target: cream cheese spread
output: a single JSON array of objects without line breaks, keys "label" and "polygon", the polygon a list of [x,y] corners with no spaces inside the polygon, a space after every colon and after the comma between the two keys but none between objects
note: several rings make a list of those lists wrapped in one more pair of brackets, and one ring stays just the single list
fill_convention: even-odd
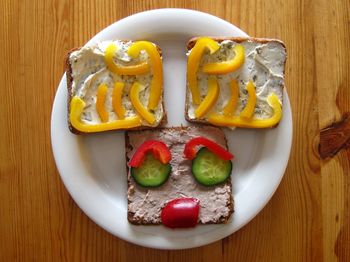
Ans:
[{"label": "cream cheese spread", "polygon": [[[133,83],[137,81],[145,87],[140,93],[140,102],[146,107],[148,102],[150,91],[150,84],[152,80],[152,70],[145,74],[133,76],[122,76],[109,71],[104,61],[104,56],[106,48],[112,41],[105,41],[90,46],[86,46],[70,54],[69,60],[72,70],[72,95],[83,99],[86,105],[81,116],[81,122],[88,124],[99,124],[101,121],[96,109],[96,101],[97,89],[102,82],[108,86],[108,90],[106,98],[105,107],[109,114],[109,122],[118,119],[118,115],[114,112],[112,104],[112,92],[116,81],[125,83],[122,98],[122,103],[126,110],[125,117],[135,116],[136,114],[129,98],[129,92]],[[134,59],[127,55],[127,49],[133,42],[113,41],[117,47],[117,51],[114,57],[115,63],[120,65],[127,66],[134,65],[148,60],[148,56],[145,51],[141,51],[139,57]],[[154,113],[156,120],[152,126],[157,126],[162,119],[164,112],[162,105],[162,96]],[[144,120],[142,120],[142,126],[150,125]]]},{"label": "cream cheese spread", "polygon": [[[286,56],[286,51],[283,45],[277,41],[272,41],[264,43],[255,42],[250,40],[246,40],[240,43],[245,48],[245,61],[239,69],[231,73],[220,75],[216,75],[220,89],[219,96],[215,106],[209,112],[214,112],[221,113],[231,96],[231,92],[229,86],[230,81],[235,79],[239,86],[239,100],[234,114],[237,115],[242,111],[246,104],[248,95],[245,87],[251,79],[256,87],[256,92],[257,100],[254,114],[254,118],[259,119],[266,119],[272,117],[273,111],[267,102],[267,97],[273,92],[276,94],[282,104],[283,97],[284,77],[284,68]],[[201,96],[202,100],[206,96],[208,88],[208,78],[210,75],[203,73],[201,69],[203,65],[207,63],[220,62],[230,60],[234,57],[233,47],[238,43],[230,40],[225,40],[220,43],[220,49],[213,54],[205,53],[202,57],[197,76]],[[195,114],[194,112],[197,107],[190,103],[187,114],[190,119],[195,119]],[[188,91],[189,101],[192,101],[190,92]],[[191,50],[187,53],[190,54]]]}]

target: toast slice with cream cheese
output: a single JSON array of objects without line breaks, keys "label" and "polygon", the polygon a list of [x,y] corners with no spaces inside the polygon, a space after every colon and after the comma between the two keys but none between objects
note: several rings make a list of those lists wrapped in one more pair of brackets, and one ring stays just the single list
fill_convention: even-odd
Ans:
[{"label": "toast slice with cream cheese", "polygon": [[146,129],[159,127],[166,123],[166,114],[163,102],[163,83],[162,54],[161,50],[156,44],[146,41],[136,41],[114,40],[112,41],[105,41],[75,49],[69,52],[66,62],[66,70],[68,93],[68,125],[71,132],[78,134],[102,132],[112,130]]},{"label": "toast slice with cream cheese", "polygon": [[186,104],[185,117],[189,122],[199,123],[232,128],[236,127],[251,128],[266,128],[275,127],[282,118],[282,111],[286,50],[285,46],[281,41],[272,39],[222,37],[224,38],[208,37],[198,37],[190,40],[187,46],[188,51]]}]

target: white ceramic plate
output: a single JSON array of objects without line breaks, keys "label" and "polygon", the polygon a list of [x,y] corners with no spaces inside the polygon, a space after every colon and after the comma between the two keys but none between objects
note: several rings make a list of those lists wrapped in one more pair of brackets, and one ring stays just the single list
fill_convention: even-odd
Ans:
[{"label": "white ceramic plate", "polygon": [[[224,225],[201,225],[193,229],[173,230],[160,226],[134,226],[128,223],[126,194],[127,188],[124,149],[124,132],[116,132],[77,136],[70,133],[67,126],[67,96],[66,77],[63,76],[59,85],[52,110],[51,134],[54,156],[61,177],[67,189],[80,208],[96,223],[111,233],[125,240],[144,246],[165,249],[179,249],[195,247],[210,243],[230,235],[247,223],[266,205],[281,181],[289,158],[292,138],[292,121],[290,105],[287,93],[284,91],[283,118],[277,128],[269,130],[254,130],[238,129],[234,131],[225,130],[228,139],[230,151],[235,155],[233,172],[232,176],[235,211],[229,223]],[[136,14],[116,22],[93,37],[87,44],[110,39],[144,39],[158,43],[163,50],[165,103],[168,113],[168,126],[187,125],[184,116],[186,58],[185,53],[186,43],[191,37],[200,35],[221,36],[247,36],[244,32],[228,22],[208,14],[190,10],[178,9],[160,9]]]}]

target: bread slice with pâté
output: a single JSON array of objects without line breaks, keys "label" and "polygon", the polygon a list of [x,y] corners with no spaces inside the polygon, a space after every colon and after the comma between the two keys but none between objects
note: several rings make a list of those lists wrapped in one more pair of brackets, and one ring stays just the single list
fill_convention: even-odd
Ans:
[{"label": "bread slice with p\u00e2t\u00e9", "polygon": [[[227,141],[224,133],[220,128],[208,126],[191,126],[185,127],[160,128],[155,130],[129,131],[125,132],[125,146],[127,166],[127,181],[128,189],[127,193],[128,211],[128,221],[133,224],[152,225],[162,224],[161,216],[162,210],[166,204],[175,199],[183,197],[195,198],[199,200],[200,207],[198,220],[198,224],[214,224],[227,223],[233,212],[233,202],[231,178],[231,169],[228,177],[222,183],[210,186],[199,183],[192,173],[193,161],[184,158],[183,153],[185,145],[189,140],[198,137],[204,137],[211,140],[227,150]],[[166,144],[170,151],[172,156],[170,161],[171,169],[169,177],[157,187],[145,187],[136,180],[128,163],[140,146],[148,140],[159,140]]]}]

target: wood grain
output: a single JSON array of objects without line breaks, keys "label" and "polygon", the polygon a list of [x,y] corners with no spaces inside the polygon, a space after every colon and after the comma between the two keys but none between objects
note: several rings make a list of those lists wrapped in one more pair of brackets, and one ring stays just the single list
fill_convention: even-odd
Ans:
[{"label": "wood grain", "polygon": [[[320,130],[339,120],[344,113],[350,112],[350,31],[350,2],[335,0],[266,1],[254,0],[220,0],[216,1],[200,0],[147,1],[49,0],[18,1],[4,0],[0,2],[0,75],[2,82],[0,101],[0,261],[235,261],[350,261],[350,176],[350,149],[344,149],[328,160],[322,160],[317,153]],[[64,71],[64,56],[69,49],[83,44],[100,30],[119,19],[140,11],[165,7],[177,7],[194,9],[210,13],[235,24],[252,36],[279,38],[285,42],[288,52],[286,84],[293,110],[294,134],[291,157],[283,181],[274,196],[261,213],[246,226],[231,236],[204,247],[179,251],[164,251],[139,247],[114,237],[93,223],[75,204],[61,182],[52,155],[50,140],[50,119],[52,104],[58,83]]]}]

